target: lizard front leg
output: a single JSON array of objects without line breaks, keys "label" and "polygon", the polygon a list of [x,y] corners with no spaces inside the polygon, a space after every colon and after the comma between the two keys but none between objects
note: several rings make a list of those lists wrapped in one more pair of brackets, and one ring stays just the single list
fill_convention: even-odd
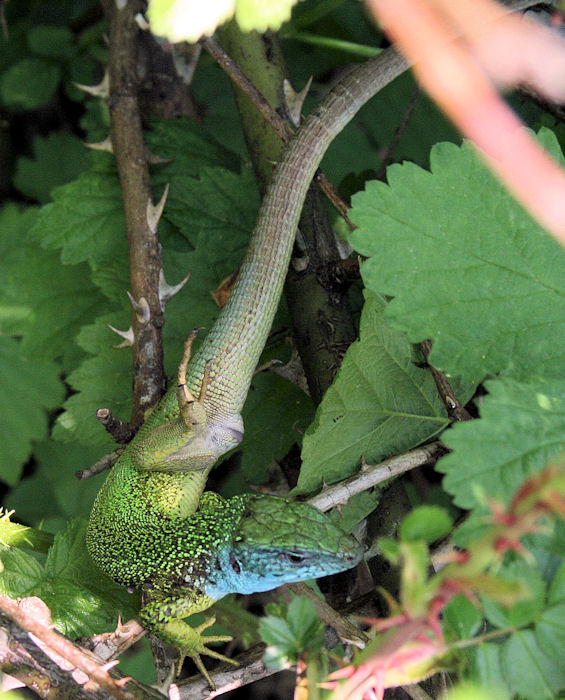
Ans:
[{"label": "lizard front leg", "polygon": [[215,618],[211,617],[196,627],[192,627],[181,619],[195,613],[208,609],[215,601],[204,595],[200,595],[195,592],[191,592],[184,597],[180,598],[167,598],[150,602],[143,606],[140,612],[140,618],[144,627],[158,636],[162,641],[171,645],[180,651],[178,666],[178,673],[186,656],[190,657],[209,684],[212,690],[215,686],[201,659],[201,655],[206,655],[234,665],[238,665],[236,661],[206,646],[211,643],[231,641],[232,637],[225,635],[203,635],[203,631],[215,624]]}]

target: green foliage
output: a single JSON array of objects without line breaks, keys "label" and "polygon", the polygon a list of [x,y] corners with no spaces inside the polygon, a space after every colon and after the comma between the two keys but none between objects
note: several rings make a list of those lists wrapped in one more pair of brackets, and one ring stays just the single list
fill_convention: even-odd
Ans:
[{"label": "green foliage", "polygon": [[445,489],[454,496],[456,503],[462,507],[468,508],[485,503],[487,497],[505,503],[528,474],[539,470],[561,451],[565,440],[565,403],[563,397],[565,386],[563,381],[541,379],[528,382],[518,382],[509,378],[502,378],[485,383],[488,393],[481,407],[481,420],[457,424],[442,437],[453,452],[438,463],[438,469],[446,474],[443,484]]},{"label": "green foliage", "polygon": [[2,74],[0,78],[0,99],[7,106],[16,109],[35,109],[48,102],[55,92],[61,75],[59,67],[37,58],[28,58],[17,62]]},{"label": "green foliage", "polygon": [[[444,480],[427,487],[425,504],[403,520],[399,539],[381,540],[383,554],[408,568],[405,602],[425,610],[429,564],[428,545],[448,533],[452,519],[432,502],[471,510],[467,522],[456,532],[456,542],[467,545],[491,527],[484,516],[492,499],[507,507],[520,484],[560,452],[565,442],[563,327],[564,252],[501,188],[469,147],[445,143],[459,138],[428,99],[420,97],[391,157],[405,163],[389,167],[386,182],[364,182],[376,175],[414,94],[415,81],[406,74],[377,96],[331,146],[322,166],[347,196],[354,194],[351,216],[359,228],[349,237],[357,252],[368,257],[361,267],[365,286],[359,334],[312,421],[312,401],[292,384],[268,372],[256,376],[243,413],[246,429],[241,467],[228,476],[227,492],[265,481],[268,467],[303,439],[303,463],[295,493],[309,493],[356,473],[363,458],[371,463],[439,437],[452,451],[437,466]],[[50,605],[58,628],[73,636],[113,629],[118,615],[135,616],[139,602],[93,570],[84,550],[83,523],[67,519],[86,517],[103,477],[79,483],[72,474],[92,464],[113,446],[92,416],[101,405],[127,420],[131,402],[131,354],[111,347],[118,342],[106,324],[125,329],[129,323],[129,274],[121,192],[112,155],[88,152],[80,141],[101,141],[109,134],[109,110],[106,102],[87,97],[72,82],[91,84],[101,79],[106,58],[105,24],[90,15],[89,3],[7,3],[8,37],[0,35],[0,105],[13,130],[19,119],[27,125],[6,153],[4,128],[0,131],[3,195],[15,198],[0,210],[0,420],[4,434],[0,451],[0,479],[12,488],[5,501],[22,520],[61,533],[46,558],[11,548],[3,551],[0,590],[14,596],[39,595]],[[211,293],[240,263],[260,203],[227,80],[207,58],[200,59],[193,87],[206,122],[153,120],[146,133],[147,151],[161,159],[150,166],[154,201],[171,188],[159,229],[166,278],[173,285],[191,271],[191,281],[167,306],[164,340],[167,373],[174,375],[186,335],[195,326],[211,327],[219,311]],[[442,623],[447,640],[467,644],[460,673],[479,685],[453,690],[453,697],[536,698],[555,697],[565,686],[565,577],[563,523],[549,534],[529,536],[527,560],[508,557],[484,584],[481,609],[459,594],[445,608]],[[376,47],[381,40],[359,3],[307,0],[297,7],[283,39],[295,87],[315,75],[305,112],[360,47]],[[260,624],[272,663],[295,661],[308,648],[312,668],[321,645],[320,624],[311,602],[297,598]],[[416,342],[428,338],[434,342],[430,362],[446,372],[460,401],[467,402],[480,383],[488,394],[475,400],[481,418],[452,428]],[[241,2],[230,8],[242,26],[279,26],[294,3]],[[377,507],[380,490],[357,494],[333,516],[349,532]],[[255,641],[257,620],[231,599],[217,606],[220,623],[244,633],[246,644]],[[563,161],[555,136],[545,129],[537,137],[556,158]],[[286,359],[288,348],[278,339],[266,348],[265,358]],[[290,324],[283,308],[275,324],[278,332]],[[67,110],[70,116],[60,128],[51,126]],[[20,479],[26,462],[31,475]]]},{"label": "green foliage", "polygon": [[334,383],[327,392],[317,412],[315,420],[305,435],[302,455],[303,463],[296,491],[303,493],[314,491],[324,482],[332,483],[355,472],[363,456],[369,462],[378,461],[391,452],[400,452],[427,440],[441,432],[448,422],[431,375],[416,365],[421,358],[403,333],[390,329],[383,321],[385,303],[382,297],[367,291],[360,326],[360,340],[349,348]]},{"label": "green foliage", "polygon": [[[560,377],[565,364],[562,341],[565,306],[563,290],[565,251],[528,216],[486,169],[469,145],[439,144],[432,149],[430,173],[410,163],[391,166],[387,172],[388,185],[378,182],[368,183],[365,191],[353,197],[352,219],[358,227],[349,240],[358,252],[371,257],[363,265],[362,275],[366,285],[375,291],[395,297],[387,308],[386,319],[394,327],[404,331],[413,343],[429,337],[435,344],[429,361],[452,377],[463,377],[466,382],[477,383],[490,373],[505,372],[520,379],[536,376]],[[555,137],[545,129],[539,137],[555,157],[562,159]]]},{"label": "green foliage", "polygon": [[58,368],[54,363],[47,361],[33,363],[21,356],[20,344],[12,338],[0,338],[0,374],[2,381],[0,388],[0,421],[5,435],[18,437],[15,439],[3,439],[0,448],[0,468],[3,480],[13,486],[19,479],[22,466],[32,452],[32,441],[44,439],[47,435],[47,410],[55,408],[63,397],[63,388],[58,377]]},{"label": "green foliage", "polygon": [[268,646],[264,658],[266,664],[278,668],[296,662],[300,656],[307,650],[313,653],[319,652],[323,645],[323,626],[320,622],[314,603],[306,597],[294,597],[287,609],[283,607],[278,609],[276,614],[270,614],[261,620],[259,630],[261,636]]},{"label": "green foliage", "polygon": [[53,188],[73,180],[88,166],[89,159],[83,145],[79,139],[71,134],[53,132],[45,138],[37,137],[34,141],[34,158],[21,157],[18,161],[14,182],[15,187],[25,195],[43,204],[50,201],[50,193]]},{"label": "green foliage", "polygon": [[421,506],[414,510],[403,520],[400,531],[400,536],[402,540],[407,541],[423,540],[430,544],[436,540],[447,535],[451,531],[452,523],[451,519],[443,508],[436,506]]},{"label": "green foliage", "polygon": [[115,626],[119,614],[128,619],[136,614],[138,603],[137,597],[129,594],[122,588],[114,584],[97,569],[91,561],[86,550],[85,539],[85,520],[75,520],[70,522],[67,529],[55,537],[55,542],[43,562],[20,549],[8,549],[1,554],[3,569],[0,575],[0,592],[11,597],[39,596],[51,610],[53,622],[58,630],[72,637],[99,633]]}]

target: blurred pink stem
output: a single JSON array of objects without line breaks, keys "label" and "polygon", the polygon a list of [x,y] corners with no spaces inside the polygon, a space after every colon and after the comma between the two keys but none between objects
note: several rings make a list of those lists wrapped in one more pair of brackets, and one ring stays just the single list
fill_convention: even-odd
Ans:
[{"label": "blurred pink stem", "polygon": [[[367,0],[382,27],[411,62],[422,85],[464,134],[474,142],[491,168],[535,219],[565,245],[565,173],[525,130],[521,122],[499,96],[485,72],[488,66],[482,64],[497,48],[491,42],[505,42],[509,32],[514,42],[514,51],[506,55],[504,65],[496,66],[491,77],[505,82],[516,77],[512,69],[513,62],[524,63],[524,46],[530,48],[537,59],[546,50],[546,61],[557,60],[565,66],[565,43],[533,24],[507,14],[505,9],[490,0],[460,0],[450,9],[448,0]],[[544,92],[560,94],[565,86],[565,81],[554,89],[553,82],[544,84]],[[530,71],[528,77],[540,70],[539,62],[535,71]],[[520,35],[525,41],[515,41]]]}]

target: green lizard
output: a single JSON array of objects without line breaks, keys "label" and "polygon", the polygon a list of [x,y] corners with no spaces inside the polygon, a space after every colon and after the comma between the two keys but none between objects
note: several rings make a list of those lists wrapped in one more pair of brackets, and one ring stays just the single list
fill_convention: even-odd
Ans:
[{"label": "green lizard", "polygon": [[328,145],[367,100],[406,68],[404,60],[390,50],[361,66],[330,92],[287,148],[264,199],[236,285],[198,352],[190,359],[192,333],[179,369],[179,387],[170,389],[116,463],[97,496],[90,518],[87,536],[88,549],[95,563],[120,583],[145,589],[140,617],[146,627],[194,659],[205,674],[199,654],[218,655],[204,646],[215,638],[201,636],[202,628],[193,629],[179,619],[206,608],[229,591],[248,592],[272,589],[283,582],[296,581],[333,573],[353,566],[361,556],[358,545],[312,507],[266,496],[240,496],[225,502],[213,494],[202,494],[208,473],[219,457],[240,443],[243,433],[241,410],[279,302],[300,213],[307,189]]}]

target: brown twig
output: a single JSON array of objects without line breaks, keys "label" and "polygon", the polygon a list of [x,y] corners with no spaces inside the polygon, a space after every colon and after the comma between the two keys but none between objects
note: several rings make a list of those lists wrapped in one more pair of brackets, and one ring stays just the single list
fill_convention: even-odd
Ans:
[{"label": "brown twig", "polygon": [[393,158],[393,154],[397,147],[407,126],[416,106],[422,90],[417,86],[413,93],[400,123],[396,129],[392,139],[385,151],[382,158],[382,162],[379,168],[375,179],[379,180],[383,180],[387,168],[390,164]]},{"label": "brown twig", "polygon": [[105,408],[101,408],[96,411],[96,419],[103,425],[106,430],[118,444],[128,444],[135,434],[136,430],[131,424],[125,422],[113,415],[109,409]]},{"label": "brown twig", "polygon": [[369,489],[381,483],[412,469],[436,462],[439,457],[445,454],[445,450],[438,441],[429,444],[383,461],[376,465],[363,465],[363,469],[357,474],[343,481],[328,487],[307,502],[322,511],[326,511],[333,507],[341,505],[354,495]]},{"label": "brown twig", "polygon": [[122,453],[124,448],[119,448],[105,455],[99,460],[89,467],[85,469],[75,471],[75,477],[79,480],[86,480],[113,467],[116,462]]},{"label": "brown twig", "polygon": [[[222,68],[235,85],[240,88],[278,135],[284,143],[288,142],[292,136],[293,132],[287,121],[280,116],[277,111],[273,109],[265,98],[247,77],[238,64],[211,38],[202,39],[202,45],[209,54]],[[336,188],[322,171],[318,169],[314,177],[315,181],[331,203],[346,222],[351,229],[356,228],[347,216],[349,207],[343,199]]]},{"label": "brown twig", "polygon": [[148,208],[151,204],[151,190],[149,172],[146,159],[138,100],[137,55],[139,30],[135,18],[142,8],[142,3],[135,0],[127,3],[117,3],[112,0],[103,0],[103,6],[110,25],[109,54],[111,141],[120,176],[128,239],[132,304],[149,309],[147,314],[132,312],[133,342],[133,363],[134,369],[132,423],[137,424],[142,422],[145,411],[156,403],[163,394],[166,382],[163,364],[162,336],[163,314],[159,298],[159,275],[162,267],[158,238],[148,219]]},{"label": "brown twig", "polygon": [[[138,698],[160,697],[154,691],[138,686],[134,694],[123,687],[124,679],[118,681],[110,676],[107,669],[101,665],[86,652],[53,630],[49,611],[46,605],[38,598],[27,598],[17,601],[0,595],[0,618],[4,634],[13,639],[31,656],[21,655],[22,679],[31,684],[35,673],[38,680],[42,679],[47,685],[35,689],[44,697],[52,698],[69,697],[72,693],[72,697],[115,698],[119,700],[134,700]],[[10,652],[9,639],[3,638],[0,647],[0,665],[18,678],[20,663]]]},{"label": "brown twig", "polygon": [[431,343],[428,339],[419,343],[419,346],[425,358],[436,385],[439,396],[444,404],[451,421],[464,421],[473,419],[471,415],[459,401],[448,380],[444,373],[431,365],[428,360],[432,347]]}]

